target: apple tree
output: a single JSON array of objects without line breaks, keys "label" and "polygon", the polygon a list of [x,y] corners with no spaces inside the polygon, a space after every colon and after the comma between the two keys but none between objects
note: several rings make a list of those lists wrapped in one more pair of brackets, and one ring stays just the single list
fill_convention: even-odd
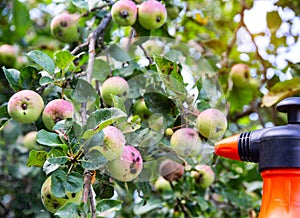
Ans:
[{"label": "apple tree", "polygon": [[[257,217],[260,208],[262,182],[256,164],[226,160],[214,155],[214,143],[227,136],[242,132],[285,123],[286,119],[275,111],[274,104],[288,96],[299,95],[299,69],[297,57],[292,53],[296,48],[299,34],[297,30],[300,10],[297,2],[270,2],[243,0],[238,1],[146,0],[81,0],[59,1],[3,0],[0,4],[0,166],[0,217],[250,217]],[[257,13],[266,23],[258,30],[252,27]],[[266,8],[262,17],[259,8]]]}]

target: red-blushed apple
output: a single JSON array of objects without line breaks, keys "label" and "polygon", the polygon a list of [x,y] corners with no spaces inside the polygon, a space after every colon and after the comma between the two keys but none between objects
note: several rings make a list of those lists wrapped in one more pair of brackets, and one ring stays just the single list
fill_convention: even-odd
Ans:
[{"label": "red-blushed apple", "polygon": [[78,22],[79,16],[75,14],[72,14],[65,12],[62,13],[57,15],[52,19],[50,26],[50,29],[53,36],[61,42],[70,43],[78,41],[80,37],[79,27],[78,26]]},{"label": "red-blushed apple", "polygon": [[82,190],[76,193],[67,192],[65,196],[60,198],[55,196],[52,192],[51,189],[51,176],[49,176],[45,181],[42,186],[41,190],[41,194],[42,202],[46,210],[52,213],[54,213],[63,206],[67,203],[70,202],[80,203],[82,196]]},{"label": "red-blushed apple", "polygon": [[43,148],[44,147],[38,144],[36,139],[37,131],[31,131],[27,133],[26,133],[23,139],[23,143],[24,147],[25,147],[30,150],[33,149],[38,150],[42,150]]},{"label": "red-blushed apple", "polygon": [[176,162],[172,160],[168,159],[162,162],[159,167],[159,173],[162,177],[168,181],[172,181],[180,179],[183,175],[185,171],[183,165]]},{"label": "red-blushed apple", "polygon": [[232,82],[234,86],[241,88],[244,88],[248,86],[250,79],[250,67],[246,64],[242,63],[238,63],[238,64],[233,65],[229,74],[229,78]]},{"label": "red-blushed apple", "polygon": [[174,133],[171,137],[170,142],[171,146],[178,155],[182,157],[190,157],[198,155],[201,152],[202,148],[202,142],[199,136],[197,131],[191,128],[181,128],[174,132]]},{"label": "red-blushed apple", "polygon": [[105,104],[112,106],[113,105],[113,101],[111,95],[115,95],[121,98],[122,101],[125,101],[127,99],[129,92],[129,86],[127,82],[124,78],[116,76],[106,79],[102,85],[101,90],[101,95]]},{"label": "red-blushed apple", "polygon": [[132,111],[134,115],[138,115],[142,120],[148,120],[152,113],[151,113],[147,107],[145,102],[143,98],[141,98],[137,99],[133,104],[132,107]]},{"label": "red-blushed apple", "polygon": [[52,130],[53,126],[58,122],[62,120],[64,120],[68,118],[73,118],[74,109],[72,103],[66,100],[62,99],[56,99],[47,103],[47,104],[44,109],[42,116],[42,118],[43,122],[47,129]]},{"label": "red-blushed apple", "polygon": [[104,136],[105,135],[103,144],[100,147],[100,151],[104,157],[108,160],[112,160],[120,157],[123,152],[124,148],[126,142],[125,137],[121,131],[117,128],[113,126],[108,126],[103,129]]},{"label": "red-blushed apple", "polygon": [[149,1],[144,1],[138,8],[138,21],[142,27],[146,28],[144,29],[152,30],[160,28],[165,22],[167,17],[167,11],[165,7],[161,2],[154,0],[147,0]]},{"label": "red-blushed apple", "polygon": [[196,126],[200,134],[206,138],[215,140],[216,139],[220,139],[224,134],[227,128],[227,119],[222,111],[219,110],[214,108],[210,108],[203,111],[197,116],[196,121]]},{"label": "red-blushed apple", "polygon": [[6,44],[4,44],[0,46],[0,66],[5,65],[3,66],[10,67],[14,67],[15,63],[16,63],[17,57],[18,52],[16,47],[12,45]]},{"label": "red-blushed apple", "polygon": [[195,166],[196,171],[191,171],[191,174],[192,176],[195,180],[196,185],[204,189],[208,187],[214,182],[215,178],[215,174],[211,167],[208,165],[204,164],[200,164]]},{"label": "red-blushed apple", "polygon": [[122,155],[120,157],[108,162],[107,165],[107,169],[110,174],[110,176],[120,181],[131,181],[137,178],[138,176],[141,172],[143,168],[143,161],[142,157],[140,153],[137,149],[132,146],[128,145],[127,144],[124,148]]},{"label": "red-blushed apple", "polygon": [[35,122],[40,116],[43,110],[44,106],[44,102],[41,96],[37,93],[31,90],[23,90],[16,93],[9,99],[7,108],[8,110],[9,115],[15,120],[20,123],[25,123],[23,124]]},{"label": "red-blushed apple", "polygon": [[111,10],[112,18],[118,25],[123,26],[129,26],[133,25],[136,21],[137,17],[137,7],[135,3],[133,1],[129,0],[120,0],[113,4],[113,5]]}]

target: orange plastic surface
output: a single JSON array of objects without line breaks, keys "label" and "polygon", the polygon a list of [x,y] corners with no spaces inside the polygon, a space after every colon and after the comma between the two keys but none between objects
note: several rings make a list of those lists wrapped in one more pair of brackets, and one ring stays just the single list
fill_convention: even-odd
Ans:
[{"label": "orange plastic surface", "polygon": [[238,152],[238,141],[240,134],[238,134],[224,139],[216,143],[215,144],[215,154],[222,157],[229,158],[233,160],[240,160],[240,158]]},{"label": "orange plastic surface", "polygon": [[300,169],[276,169],[274,170],[267,170],[262,172],[261,174],[263,178],[263,192],[261,210],[260,208],[259,218],[300,218]]}]

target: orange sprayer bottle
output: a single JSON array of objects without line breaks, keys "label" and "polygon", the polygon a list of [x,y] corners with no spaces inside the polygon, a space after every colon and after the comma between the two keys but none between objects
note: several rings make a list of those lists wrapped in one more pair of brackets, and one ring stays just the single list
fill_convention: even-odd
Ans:
[{"label": "orange sprayer bottle", "polygon": [[300,218],[300,97],[293,97],[282,100],[277,106],[277,110],[281,112],[287,113],[288,119],[288,124],[284,126],[279,126],[257,130],[250,132],[243,133],[221,140],[215,144],[215,153],[220,156],[232,159],[258,163],[259,170],[263,179],[262,205],[260,209],[259,218]]}]

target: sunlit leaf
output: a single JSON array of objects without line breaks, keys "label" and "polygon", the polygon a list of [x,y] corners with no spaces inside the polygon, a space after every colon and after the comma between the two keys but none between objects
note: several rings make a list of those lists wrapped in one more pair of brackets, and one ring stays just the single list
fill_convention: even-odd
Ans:
[{"label": "sunlit leaf", "polygon": [[40,67],[44,70],[51,74],[53,74],[55,69],[55,64],[51,58],[48,55],[41,51],[37,50],[33,50],[26,54],[32,60]]}]

